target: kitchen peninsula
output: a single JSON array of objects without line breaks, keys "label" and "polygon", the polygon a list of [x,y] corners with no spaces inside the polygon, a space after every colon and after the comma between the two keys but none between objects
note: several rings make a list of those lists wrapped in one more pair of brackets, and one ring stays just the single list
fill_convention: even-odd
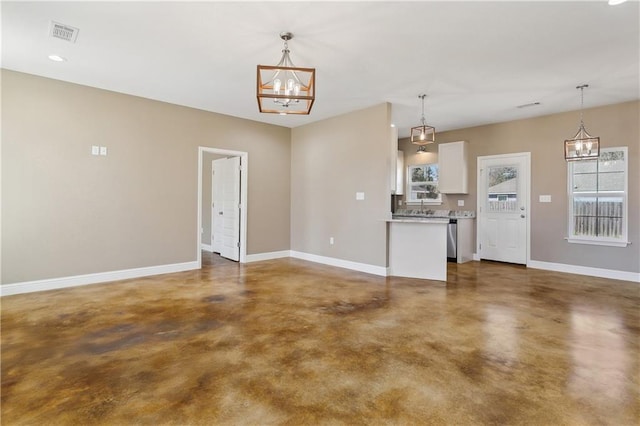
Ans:
[{"label": "kitchen peninsula", "polygon": [[389,261],[390,275],[402,277],[427,279],[445,281],[447,277],[447,227],[449,220],[445,218],[399,217],[388,220],[389,234]]},{"label": "kitchen peninsula", "polygon": [[402,210],[393,214],[393,218],[388,221],[389,249],[389,274],[395,276],[446,281],[447,273],[447,250],[448,226],[450,222],[466,223],[464,228],[468,228],[468,236],[463,238],[463,251],[457,254],[457,263],[471,260],[471,220],[475,218],[475,212],[469,211],[429,210]]}]

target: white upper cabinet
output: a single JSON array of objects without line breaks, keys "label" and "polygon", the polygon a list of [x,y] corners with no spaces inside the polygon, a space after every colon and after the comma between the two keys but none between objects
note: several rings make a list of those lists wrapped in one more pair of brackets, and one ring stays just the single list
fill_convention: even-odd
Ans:
[{"label": "white upper cabinet", "polygon": [[389,150],[390,170],[389,176],[390,184],[391,194],[402,194],[402,186],[398,186],[397,173],[397,169],[398,165],[397,161],[398,145],[398,129],[395,127],[391,127],[390,130]]},{"label": "white upper cabinet", "polygon": [[404,178],[405,174],[404,163],[404,155],[403,151],[397,150],[396,169],[396,188],[395,195],[404,195]]},{"label": "white upper cabinet", "polygon": [[438,144],[439,183],[438,181],[440,193],[449,194],[468,194],[468,173],[467,150],[467,141],[460,141],[458,142]]}]

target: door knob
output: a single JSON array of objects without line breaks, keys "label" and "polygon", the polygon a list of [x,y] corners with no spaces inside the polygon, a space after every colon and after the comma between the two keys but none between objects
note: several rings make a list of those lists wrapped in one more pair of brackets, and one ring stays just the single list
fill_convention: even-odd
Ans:
[{"label": "door knob", "polygon": [[220,210],[219,215],[223,215],[223,212],[221,211]]},{"label": "door knob", "polygon": [[525,215],[523,214],[520,215],[521,218],[525,218]]}]

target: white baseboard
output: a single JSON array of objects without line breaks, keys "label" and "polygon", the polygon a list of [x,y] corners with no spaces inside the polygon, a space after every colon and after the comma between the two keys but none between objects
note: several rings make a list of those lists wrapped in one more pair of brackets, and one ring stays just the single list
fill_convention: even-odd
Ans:
[{"label": "white baseboard", "polygon": [[201,243],[201,250],[203,250],[209,252],[213,252],[213,250],[212,245],[208,244]]},{"label": "white baseboard", "polygon": [[640,273],[589,267],[565,264],[547,262],[530,260],[527,267],[552,271],[569,273],[581,275],[585,275],[612,279],[636,282],[640,282]]},{"label": "white baseboard", "polygon": [[16,283],[0,285],[0,297],[18,294],[27,293],[72,287],[120,280],[192,270],[201,268],[197,261],[180,263],[139,268],[82,275]]},{"label": "white baseboard", "polygon": [[275,259],[289,257],[291,256],[291,252],[288,250],[282,250],[284,251],[266,252],[267,253],[248,254],[246,257],[246,263]]},{"label": "white baseboard", "polygon": [[473,252],[472,259],[472,260],[476,261],[480,261],[481,259],[479,255],[480,254],[474,253]]},{"label": "white baseboard", "polygon": [[291,257],[309,261],[328,265],[338,267],[359,271],[380,276],[388,276],[388,268],[386,267],[355,262],[334,258],[321,256],[297,251],[291,251]]}]

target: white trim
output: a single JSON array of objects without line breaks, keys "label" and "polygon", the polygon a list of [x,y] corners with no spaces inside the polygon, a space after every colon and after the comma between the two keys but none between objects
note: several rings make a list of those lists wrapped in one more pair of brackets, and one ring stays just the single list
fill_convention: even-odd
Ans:
[{"label": "white trim", "polygon": [[200,247],[202,248],[200,249],[208,252],[213,252],[213,250],[212,245],[208,244],[206,244],[202,243]]},{"label": "white trim", "polygon": [[367,273],[380,276],[387,276],[388,272],[388,267],[378,266],[339,259],[311,254],[291,250],[291,257],[309,261],[328,265]]},{"label": "white trim", "polygon": [[182,263],[145,267],[123,270],[89,274],[16,283],[0,285],[0,296],[7,296],[19,294],[58,289],[129,279],[198,269],[202,266],[196,261]]},{"label": "white trim", "polygon": [[282,251],[271,252],[252,254],[248,254],[246,258],[247,263],[251,262],[255,262],[275,259],[289,257],[291,256],[291,252],[288,250],[284,250]]},{"label": "white trim", "polygon": [[481,259],[479,254],[477,253],[473,253],[472,259],[475,261],[480,261]]},{"label": "white trim", "polygon": [[555,263],[531,260],[527,266],[531,268],[538,269],[582,275],[586,275],[590,276],[636,282],[640,282],[640,273],[589,267],[574,265]]},{"label": "white trim", "polygon": [[202,222],[202,191],[203,156],[204,152],[221,155],[241,157],[241,192],[240,233],[240,254],[239,263],[246,263],[247,239],[248,182],[248,152],[198,146],[198,151],[197,197],[197,229],[196,261],[200,268],[202,263],[201,255],[202,235],[201,236]]},{"label": "white trim", "polygon": [[565,237],[565,239],[568,243],[577,244],[597,245],[604,246],[622,247],[626,247],[632,243],[629,241],[618,241],[590,239],[574,238]]}]

